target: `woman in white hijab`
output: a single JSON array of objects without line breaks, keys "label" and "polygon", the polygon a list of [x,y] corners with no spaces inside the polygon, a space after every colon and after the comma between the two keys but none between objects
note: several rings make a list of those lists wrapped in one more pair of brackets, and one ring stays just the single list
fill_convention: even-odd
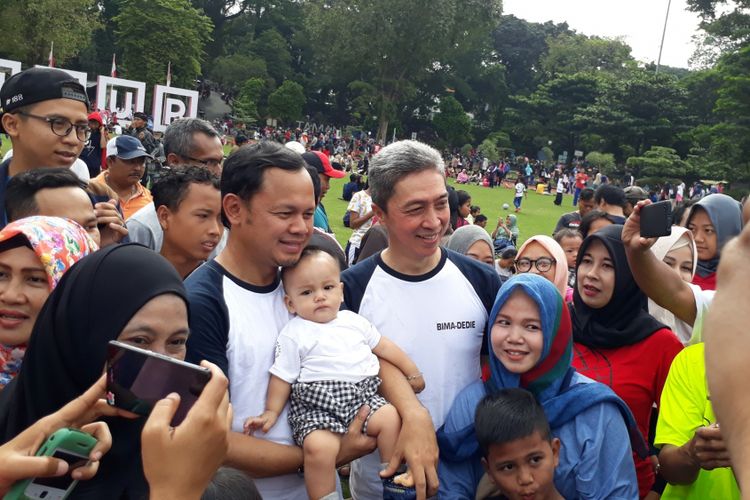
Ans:
[{"label": "woman in white hijab", "polygon": [[[691,231],[681,226],[672,226],[671,235],[659,238],[651,249],[655,256],[671,267],[686,283],[691,283],[695,274],[698,259],[696,246]],[[674,314],[658,305],[649,298],[648,309],[650,314],[677,334],[680,341],[685,345],[689,343],[692,335],[692,327],[675,317]]]}]

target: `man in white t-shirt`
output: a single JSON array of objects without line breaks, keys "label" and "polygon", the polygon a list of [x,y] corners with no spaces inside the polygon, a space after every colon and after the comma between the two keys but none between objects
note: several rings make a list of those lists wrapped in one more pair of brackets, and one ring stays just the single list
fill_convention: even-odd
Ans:
[{"label": "man in white t-shirt", "polygon": [[[423,374],[426,387],[417,398],[407,382],[405,374],[381,360],[382,395],[396,407],[403,420],[402,432],[393,459],[383,474],[393,474],[402,456],[408,461],[418,491],[436,494],[438,483],[436,468],[438,455],[434,431],[441,426],[455,397],[464,387],[480,378],[480,354],[485,348],[484,335],[487,318],[500,284],[498,275],[491,267],[439,246],[448,227],[450,216],[443,161],[438,151],[417,141],[400,141],[387,146],[371,159],[368,178],[373,210],[381,223],[388,230],[388,248],[343,272],[345,307],[367,318],[383,334],[405,351]],[[382,485],[377,476],[381,466],[377,453],[353,462],[350,485],[353,496],[359,500],[382,499]]]},{"label": "man in white t-shirt", "polygon": [[369,193],[369,189],[356,192],[353,196],[347,208],[350,216],[350,226],[353,230],[346,247],[347,261],[351,264],[357,261],[363,237],[372,226],[374,213],[372,209],[372,199]]},{"label": "man in white t-shirt", "polygon": [[[292,317],[284,305],[284,292],[279,275],[279,267],[296,263],[311,235],[315,200],[312,180],[300,155],[274,142],[265,142],[241,148],[227,160],[221,178],[222,216],[231,229],[226,246],[217,257],[198,268],[185,280],[190,306],[190,337],[187,348],[187,360],[195,363],[205,359],[217,364],[229,378],[234,415],[227,462],[257,478],[256,485],[264,498],[279,500],[296,500],[306,497],[304,481],[298,471],[302,464],[302,450],[294,444],[285,409],[274,427],[266,434],[251,436],[242,434],[244,416],[262,414],[278,335]],[[346,462],[374,449],[374,440],[361,433],[365,412],[352,425],[342,441],[341,462]]]}]

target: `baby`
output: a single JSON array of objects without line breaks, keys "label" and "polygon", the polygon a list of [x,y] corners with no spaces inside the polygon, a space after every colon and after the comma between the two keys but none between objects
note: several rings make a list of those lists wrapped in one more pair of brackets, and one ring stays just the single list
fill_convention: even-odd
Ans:
[{"label": "baby", "polygon": [[[401,422],[396,409],[377,394],[380,383],[378,357],[390,362],[403,372],[416,393],[424,389],[424,381],[417,367],[397,345],[381,335],[371,323],[361,316],[348,311],[338,311],[344,298],[338,261],[324,250],[316,247],[306,247],[296,265],[282,269],[286,307],[296,316],[279,333],[267,396],[265,411],[259,416],[247,418],[244,428],[247,434],[259,429],[266,433],[273,427],[286,403],[291,396],[289,420],[296,443],[303,447],[305,483],[309,497],[313,499],[336,498],[336,460],[341,440],[361,406],[368,405],[370,410],[363,431],[377,439],[381,462],[390,462],[400,430]],[[395,480],[404,486],[412,486],[408,474]]]},{"label": "baby", "polygon": [[576,287],[576,274],[575,270],[578,251],[583,241],[583,237],[577,229],[564,228],[554,233],[554,238],[563,249],[566,255],[568,271],[568,287]]}]

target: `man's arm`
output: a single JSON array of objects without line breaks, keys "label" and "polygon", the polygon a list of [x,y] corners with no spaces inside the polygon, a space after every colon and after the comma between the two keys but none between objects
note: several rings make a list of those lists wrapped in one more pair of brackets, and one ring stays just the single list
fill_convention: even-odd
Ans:
[{"label": "man's arm", "polygon": [[350,216],[350,229],[357,229],[367,222],[367,221],[373,217],[374,212],[371,210],[362,216],[359,216],[358,212],[349,210]]},{"label": "man's arm", "polygon": [[689,285],[678,275],[664,263],[658,260],[650,249],[656,241],[656,238],[644,238],[640,236],[640,208],[651,204],[650,200],[639,201],[633,212],[626,221],[622,233],[622,239],[632,274],[637,284],[646,295],[659,305],[672,312],[675,316],[689,325],[693,326],[697,313],[697,308],[694,294]]},{"label": "man's arm", "polygon": [[[298,472],[303,463],[303,454],[302,449],[296,446],[283,445],[237,432],[230,432],[228,437],[229,445],[225,465],[241,470],[254,477],[269,477]],[[364,406],[359,411],[341,440],[341,447],[336,459],[337,465],[344,465],[373,451],[376,447],[376,439],[368,436],[362,430],[370,411],[369,407]]]},{"label": "man's arm", "polygon": [[417,499],[422,500],[437,493],[438,486],[437,465],[439,456],[434,426],[428,411],[418,401],[414,392],[401,371],[393,365],[381,359],[380,377],[383,381],[380,388],[381,393],[398,411],[402,419],[402,428],[391,460],[386,469],[380,473],[382,478],[394,475],[403,458],[405,459],[413,477],[417,494]]},{"label": "man's arm", "polygon": [[746,491],[750,488],[750,428],[747,424],[750,419],[750,393],[747,389],[747,380],[750,373],[750,366],[747,361],[747,353],[750,348],[750,337],[746,332],[750,319],[750,297],[747,290],[750,277],[750,224],[738,236],[723,248],[717,279],[717,292],[709,310],[704,327],[707,375],[712,403],[720,424],[722,436],[728,445],[734,472],[741,490]]}]

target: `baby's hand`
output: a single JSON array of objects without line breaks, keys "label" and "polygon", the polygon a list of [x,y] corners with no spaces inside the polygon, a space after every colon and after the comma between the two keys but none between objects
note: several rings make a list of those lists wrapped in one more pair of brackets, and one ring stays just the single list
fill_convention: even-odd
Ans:
[{"label": "baby's hand", "polygon": [[278,414],[268,410],[256,417],[249,417],[244,424],[243,429],[246,434],[250,434],[259,429],[264,433],[267,433],[275,424],[278,418]]},{"label": "baby's hand", "polygon": [[415,394],[417,394],[423,391],[425,387],[425,383],[423,375],[420,373],[419,375],[413,376],[408,377],[408,381]]},{"label": "baby's hand", "polygon": [[405,473],[399,474],[393,478],[393,482],[398,485],[408,488],[414,488],[415,482],[410,470],[407,470]]}]

